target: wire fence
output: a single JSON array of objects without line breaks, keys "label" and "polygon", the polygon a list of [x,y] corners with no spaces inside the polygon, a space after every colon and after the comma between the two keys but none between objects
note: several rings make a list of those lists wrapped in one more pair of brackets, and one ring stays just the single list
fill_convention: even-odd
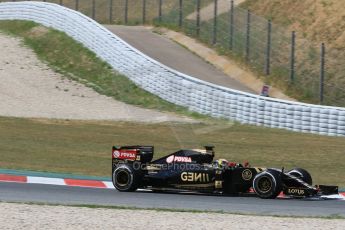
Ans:
[{"label": "wire fence", "polygon": [[274,24],[262,17],[256,15],[245,9],[235,6],[234,2],[230,0],[224,6],[224,1],[218,0],[45,0],[41,1],[56,3],[77,10],[103,24],[124,24],[129,25],[150,24],[167,27],[185,32],[188,35],[196,38],[203,42],[216,47],[220,53],[228,55],[239,61],[244,62],[268,84],[273,84],[283,89],[288,94],[302,101],[335,106],[345,106],[345,75],[344,55],[342,50],[319,44],[315,44],[305,39],[299,34]]}]

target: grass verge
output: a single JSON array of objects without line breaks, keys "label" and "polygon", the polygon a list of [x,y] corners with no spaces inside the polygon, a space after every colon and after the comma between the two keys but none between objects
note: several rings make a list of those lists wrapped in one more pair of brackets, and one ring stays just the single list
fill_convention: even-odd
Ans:
[{"label": "grass verge", "polygon": [[0,21],[0,31],[23,39],[25,44],[34,50],[38,57],[56,71],[73,80],[76,80],[92,88],[99,93],[105,95],[112,97],[117,100],[130,104],[151,109],[156,109],[162,111],[176,112],[180,114],[192,116],[196,118],[204,116],[194,113],[183,107],[172,104],[140,88],[124,76],[114,71],[108,64],[101,60],[92,52],[62,32],[46,28],[33,22],[25,21]]},{"label": "grass verge", "polygon": [[216,148],[216,158],[225,158],[229,160],[242,162],[248,159],[252,166],[284,167],[288,169],[299,166],[310,171],[316,184],[333,184],[345,188],[345,158],[343,144],[345,138],[340,138],[296,133],[282,130],[232,124],[221,121],[217,123],[183,124],[164,123],[160,124],[152,124],[121,122],[102,122],[9,118],[0,117],[0,168],[30,170],[47,172],[68,173],[106,177],[110,177],[111,159],[111,145],[130,145],[134,144],[155,145],[155,159],[182,148],[199,148],[206,144],[214,144]]}]

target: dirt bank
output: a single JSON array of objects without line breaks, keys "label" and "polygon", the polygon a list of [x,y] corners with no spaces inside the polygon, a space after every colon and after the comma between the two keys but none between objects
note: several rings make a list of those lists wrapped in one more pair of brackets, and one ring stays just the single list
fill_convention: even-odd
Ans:
[{"label": "dirt bank", "polygon": [[192,121],[190,119],[167,113],[162,113],[158,111],[140,108],[123,103],[97,93],[93,90],[77,82],[69,80],[62,75],[53,71],[45,64],[40,61],[31,49],[24,46],[20,39],[14,38],[0,33],[0,116],[26,117],[43,118],[69,119],[88,120],[120,120],[129,121],[152,122],[177,121]]}]

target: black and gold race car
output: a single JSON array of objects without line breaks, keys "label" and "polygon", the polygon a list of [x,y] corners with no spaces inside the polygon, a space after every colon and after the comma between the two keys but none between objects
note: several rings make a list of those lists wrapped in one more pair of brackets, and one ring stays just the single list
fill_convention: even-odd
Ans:
[{"label": "black and gold race car", "polygon": [[191,191],[207,193],[215,193],[237,195],[253,193],[262,198],[273,199],[282,193],[287,196],[298,198],[338,194],[338,186],[323,186],[325,185],[312,186],[312,177],[305,169],[297,168],[287,171],[281,169],[250,167],[248,163],[241,164],[233,162],[229,162],[223,159],[218,160],[214,160],[214,146],[207,146],[202,150],[180,150],[159,159],[152,161],[154,152],[154,146],[132,146],[116,147],[115,145],[112,149],[112,179],[114,186],[118,191],[127,192],[134,191],[139,188],[150,189],[154,191]]}]

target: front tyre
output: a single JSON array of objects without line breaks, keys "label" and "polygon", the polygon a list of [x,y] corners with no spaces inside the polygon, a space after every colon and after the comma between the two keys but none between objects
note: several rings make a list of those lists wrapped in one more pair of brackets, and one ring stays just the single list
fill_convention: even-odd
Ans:
[{"label": "front tyre", "polygon": [[141,178],[141,177],[137,170],[134,170],[132,166],[126,164],[122,164],[117,167],[114,171],[112,177],[112,181],[114,186],[118,191],[125,192],[132,192],[136,190],[139,186]]},{"label": "front tyre", "polygon": [[274,199],[279,195],[282,190],[282,188],[281,173],[277,171],[273,170],[268,170],[263,172],[256,175],[253,181],[253,188],[255,192],[260,198],[267,199]]}]

